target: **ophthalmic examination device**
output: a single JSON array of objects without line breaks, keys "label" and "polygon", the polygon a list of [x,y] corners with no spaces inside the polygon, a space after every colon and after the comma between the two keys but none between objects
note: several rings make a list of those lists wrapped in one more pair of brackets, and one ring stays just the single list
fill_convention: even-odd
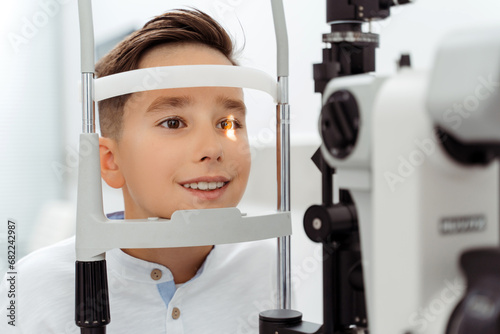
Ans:
[{"label": "ophthalmic examination device", "polygon": [[391,0],[327,0],[327,21],[332,31],[322,36],[328,46],[323,51],[323,62],[313,67],[316,92],[322,93],[322,108],[318,125],[322,144],[312,158],[322,174],[322,205],[312,205],[304,215],[304,227],[309,239],[323,244],[323,325],[302,321],[300,312],[292,310],[269,310],[260,314],[260,334],[316,333],[321,334],[362,333],[379,334],[500,334],[499,164],[500,144],[500,27],[467,29],[450,34],[441,42],[431,71],[412,70],[410,55],[401,55],[398,74],[391,76],[375,75],[375,50],[379,42],[378,35],[363,30],[363,24],[388,17],[392,6],[411,2]]}]

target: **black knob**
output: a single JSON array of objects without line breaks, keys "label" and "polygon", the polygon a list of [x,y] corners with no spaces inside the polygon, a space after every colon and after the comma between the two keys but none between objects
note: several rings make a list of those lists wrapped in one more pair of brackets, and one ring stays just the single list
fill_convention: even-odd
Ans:
[{"label": "black knob", "polygon": [[329,242],[338,238],[342,239],[353,231],[357,230],[357,216],[355,208],[353,204],[346,204],[340,203],[330,206],[318,205],[314,205],[308,208],[305,213],[303,223],[306,234],[313,242]]},{"label": "black knob", "polygon": [[447,334],[468,334],[472,333],[491,334],[496,334],[500,332],[500,249],[496,248],[472,250],[464,253],[461,258],[461,266],[467,278],[467,290],[465,295],[454,311],[448,324]]},{"label": "black knob", "polygon": [[402,54],[398,62],[398,66],[400,69],[404,67],[411,67],[411,58],[409,54]]},{"label": "black knob", "polygon": [[340,90],[333,93],[329,98],[323,107],[321,113],[321,133],[324,144],[332,156],[338,159],[346,158],[350,154],[354,148],[358,135],[360,123],[360,118],[358,106],[355,98],[348,90]]}]

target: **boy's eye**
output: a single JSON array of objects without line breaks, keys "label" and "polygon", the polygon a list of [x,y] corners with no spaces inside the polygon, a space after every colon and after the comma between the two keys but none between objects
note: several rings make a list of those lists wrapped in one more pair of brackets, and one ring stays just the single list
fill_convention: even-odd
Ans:
[{"label": "boy's eye", "polygon": [[224,130],[234,130],[239,127],[239,126],[236,120],[232,119],[227,119],[220,121],[219,126],[217,126]]},{"label": "boy's eye", "polygon": [[185,125],[183,121],[177,118],[171,118],[162,122],[160,125],[166,128],[173,129],[177,129],[185,127]]}]

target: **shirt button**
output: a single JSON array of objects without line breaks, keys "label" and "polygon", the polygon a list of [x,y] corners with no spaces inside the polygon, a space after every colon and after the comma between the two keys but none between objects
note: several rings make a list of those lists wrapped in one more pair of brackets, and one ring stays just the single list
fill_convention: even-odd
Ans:
[{"label": "shirt button", "polygon": [[174,319],[178,319],[180,316],[180,310],[176,307],[174,307],[172,311],[172,318]]},{"label": "shirt button", "polygon": [[151,273],[151,277],[153,280],[157,280],[161,279],[162,275],[162,274],[161,270],[157,269],[153,269]]}]

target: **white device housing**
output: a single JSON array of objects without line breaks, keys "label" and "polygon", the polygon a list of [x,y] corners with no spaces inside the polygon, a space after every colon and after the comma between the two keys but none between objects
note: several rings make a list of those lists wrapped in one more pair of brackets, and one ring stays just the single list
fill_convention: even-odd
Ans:
[{"label": "white device housing", "polygon": [[451,133],[458,139],[465,143],[484,143],[500,141],[500,131],[498,131],[500,123],[500,96],[499,92],[500,82],[500,26],[493,26],[463,30],[448,35],[443,41],[436,57],[429,84],[427,106],[433,121],[442,128]]},{"label": "white device housing", "polygon": [[425,107],[429,74],[410,71],[403,71],[383,85],[373,110],[373,182],[372,195],[373,213],[372,286],[373,290],[370,317],[373,333],[444,333],[450,315],[466,288],[459,266],[459,256],[467,249],[499,245],[499,220],[498,213],[499,193],[499,165],[497,160],[486,167],[472,167],[460,165],[447,156],[436,137],[433,124]]},{"label": "white device housing", "polygon": [[[405,68],[392,78],[379,78],[372,75],[361,75],[335,79],[325,89],[324,104],[332,93],[340,89],[348,90],[356,97],[360,111],[361,122],[357,143],[351,155],[341,160],[334,158],[323,145],[321,152],[330,166],[336,168],[338,186],[351,191],[358,215],[369,329],[371,334],[444,334],[450,314],[465,291],[465,285],[458,263],[461,252],[473,248],[499,245],[499,162],[495,161],[487,166],[463,166],[451,159],[443,149],[435,133],[435,123],[426,106],[428,96],[434,99],[439,80],[429,89],[430,79],[438,75]],[[476,63],[462,63],[462,67],[472,67],[466,72],[473,73]],[[498,116],[499,112],[485,109],[484,113]],[[456,55],[445,49],[441,54]],[[446,63],[446,59],[440,59],[437,64]],[[444,43],[443,48],[452,47]],[[439,88],[450,91],[449,87]],[[440,100],[441,106],[447,102]]]}]

